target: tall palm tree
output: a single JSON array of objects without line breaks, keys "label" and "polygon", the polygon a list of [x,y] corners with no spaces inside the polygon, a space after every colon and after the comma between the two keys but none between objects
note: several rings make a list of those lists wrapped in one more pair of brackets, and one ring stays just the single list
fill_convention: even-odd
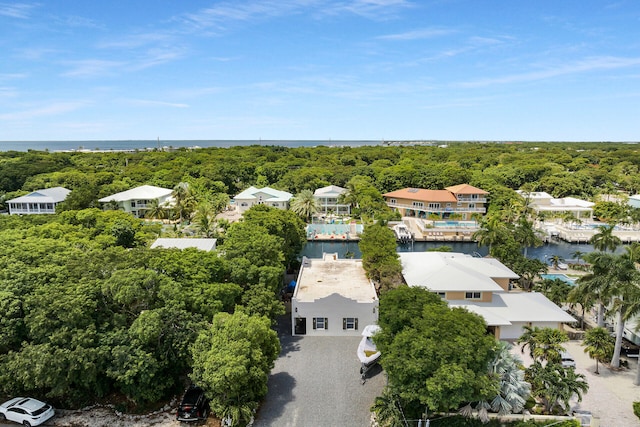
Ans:
[{"label": "tall palm tree", "polygon": [[194,217],[194,221],[198,229],[204,236],[208,238],[213,237],[216,228],[215,217],[216,213],[214,208],[210,202],[205,201],[198,204],[195,211]]},{"label": "tall palm tree", "polygon": [[189,183],[185,182],[179,182],[173,189],[172,196],[174,200],[174,207],[176,215],[179,218],[180,222],[189,217],[193,209],[194,200]]},{"label": "tall palm tree", "polygon": [[640,262],[640,242],[634,242],[627,246],[625,248],[627,258],[628,257],[634,262]]},{"label": "tall palm tree", "polygon": [[593,245],[596,250],[600,251],[604,251],[611,250],[609,251],[614,252],[622,243],[621,239],[617,236],[613,235],[614,225],[604,225],[598,227],[598,232],[592,236],[589,242]]},{"label": "tall palm tree", "polygon": [[595,374],[599,374],[599,362],[607,360],[612,354],[614,350],[614,342],[608,331],[604,328],[600,327],[596,327],[586,331],[585,337],[583,343],[584,347],[584,352],[588,354],[591,359],[595,359],[596,365]]},{"label": "tall palm tree", "polygon": [[523,214],[518,220],[514,231],[514,235],[516,242],[523,246],[523,254],[526,259],[527,255],[528,247],[537,247],[542,246],[543,242],[538,236],[535,229],[533,227],[533,223],[531,222]]},{"label": "tall palm tree", "polygon": [[597,300],[598,307],[597,320],[597,325],[604,328],[604,312],[605,306],[609,303],[612,293],[613,287],[608,278],[614,257],[612,254],[601,252],[592,252],[585,256],[586,261],[591,264],[591,272],[579,278],[576,282],[576,287],[572,292],[570,299],[580,301],[585,297],[591,295],[595,295]]},{"label": "tall palm tree", "polygon": [[314,214],[319,211],[319,204],[312,191],[307,189],[299,192],[294,198],[291,203],[291,210],[300,216],[304,218],[309,222]]},{"label": "tall palm tree", "polygon": [[488,246],[490,255],[492,255],[492,248],[494,245],[504,241],[508,232],[507,228],[498,215],[496,215],[490,218],[486,218],[482,223],[480,229],[473,234],[473,238],[477,241],[479,246]]}]

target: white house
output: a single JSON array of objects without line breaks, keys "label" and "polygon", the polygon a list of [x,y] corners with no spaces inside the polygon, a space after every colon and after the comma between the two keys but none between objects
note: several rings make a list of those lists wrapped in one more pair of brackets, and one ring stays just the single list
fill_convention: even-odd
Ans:
[{"label": "white house", "polygon": [[63,187],[55,187],[51,188],[38,190],[23,196],[6,201],[9,208],[9,214],[54,214],[57,205],[65,200],[68,195],[71,191]]},{"label": "white house", "polygon": [[144,218],[149,205],[152,200],[157,200],[159,205],[167,207],[173,203],[172,195],[173,190],[149,185],[144,185],[99,199],[100,203],[116,202],[121,210],[130,213],[139,218]]},{"label": "white house", "polygon": [[545,192],[526,192],[522,190],[516,190],[520,195],[528,201],[528,206],[537,213],[562,214],[568,212],[574,215],[577,219],[584,220],[593,220],[593,209],[595,203],[571,197],[555,198]]},{"label": "white house", "polygon": [[640,208],[640,194],[634,194],[636,195],[629,196],[627,203],[632,207],[635,208]]},{"label": "white house", "polygon": [[405,252],[399,254],[402,264],[404,281],[410,286],[418,286],[426,288],[442,297],[453,307],[463,307],[482,316],[485,320],[490,331],[499,339],[512,340],[520,337],[524,326],[550,327],[562,329],[564,323],[573,323],[575,319],[540,293],[530,292],[510,291],[509,282],[520,277],[494,258],[479,258],[460,253],[440,252]]},{"label": "white house", "polygon": [[350,204],[338,204],[339,197],[347,191],[346,189],[335,185],[331,185],[322,188],[316,189],[314,193],[314,197],[317,201],[320,207],[320,211],[326,214],[331,212],[337,215],[350,215]]},{"label": "white house", "polygon": [[212,251],[216,249],[216,245],[217,239],[213,238],[159,238],[149,247],[152,249],[157,248],[174,249],[172,248],[178,249],[195,248],[204,251]]},{"label": "white house", "polygon": [[338,259],[337,254],[323,254],[323,259],[311,259],[304,257],[302,265],[291,301],[292,335],[337,336],[359,336],[366,325],[378,323],[378,298],[373,284],[366,276],[361,260],[347,259]]},{"label": "white house", "polygon": [[253,206],[258,204],[262,204],[284,210],[289,209],[289,203],[293,196],[292,194],[287,192],[273,189],[269,187],[257,188],[252,186],[234,197],[237,212],[242,214]]}]

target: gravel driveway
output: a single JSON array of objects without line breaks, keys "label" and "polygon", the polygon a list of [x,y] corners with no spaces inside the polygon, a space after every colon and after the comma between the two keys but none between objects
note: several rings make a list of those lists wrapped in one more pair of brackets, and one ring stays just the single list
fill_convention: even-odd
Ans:
[{"label": "gravel driveway", "polygon": [[378,369],[370,371],[371,375],[363,386],[360,380],[360,363],[356,354],[357,347],[361,337],[291,337],[289,317],[279,324],[282,350],[271,373],[268,384],[269,390],[266,398],[258,412],[254,426],[259,427],[279,426],[304,427],[365,427],[370,425],[370,408],[376,396],[380,395],[386,382],[385,374]]}]

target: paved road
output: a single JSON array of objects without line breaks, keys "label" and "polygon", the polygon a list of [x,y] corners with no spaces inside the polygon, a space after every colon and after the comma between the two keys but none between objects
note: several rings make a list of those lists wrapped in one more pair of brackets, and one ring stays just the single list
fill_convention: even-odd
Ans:
[{"label": "paved road", "polygon": [[360,380],[360,363],[356,354],[357,347],[361,337],[291,337],[290,332],[290,323],[284,318],[279,327],[282,350],[269,379],[267,396],[256,417],[255,427],[269,427],[273,426],[286,427],[366,427],[370,425],[370,408],[376,396],[380,395],[386,382],[385,374],[379,370],[371,371],[371,376],[363,386]]}]

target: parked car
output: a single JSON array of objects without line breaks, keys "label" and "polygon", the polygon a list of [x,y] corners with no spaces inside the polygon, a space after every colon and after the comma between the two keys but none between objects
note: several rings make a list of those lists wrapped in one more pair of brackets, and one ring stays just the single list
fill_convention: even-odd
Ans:
[{"label": "parked car", "polygon": [[199,386],[190,386],[185,392],[177,411],[177,420],[184,422],[194,422],[200,420],[204,420],[208,417],[209,411],[209,401],[206,397],[204,391]]},{"label": "parked car", "polygon": [[573,358],[568,352],[562,352],[561,355],[561,365],[565,368],[575,368],[576,366],[575,360]]},{"label": "parked car", "polygon": [[19,423],[26,427],[37,426],[45,422],[54,416],[55,412],[54,408],[50,405],[33,398],[16,397],[0,405],[0,420],[7,420]]}]

